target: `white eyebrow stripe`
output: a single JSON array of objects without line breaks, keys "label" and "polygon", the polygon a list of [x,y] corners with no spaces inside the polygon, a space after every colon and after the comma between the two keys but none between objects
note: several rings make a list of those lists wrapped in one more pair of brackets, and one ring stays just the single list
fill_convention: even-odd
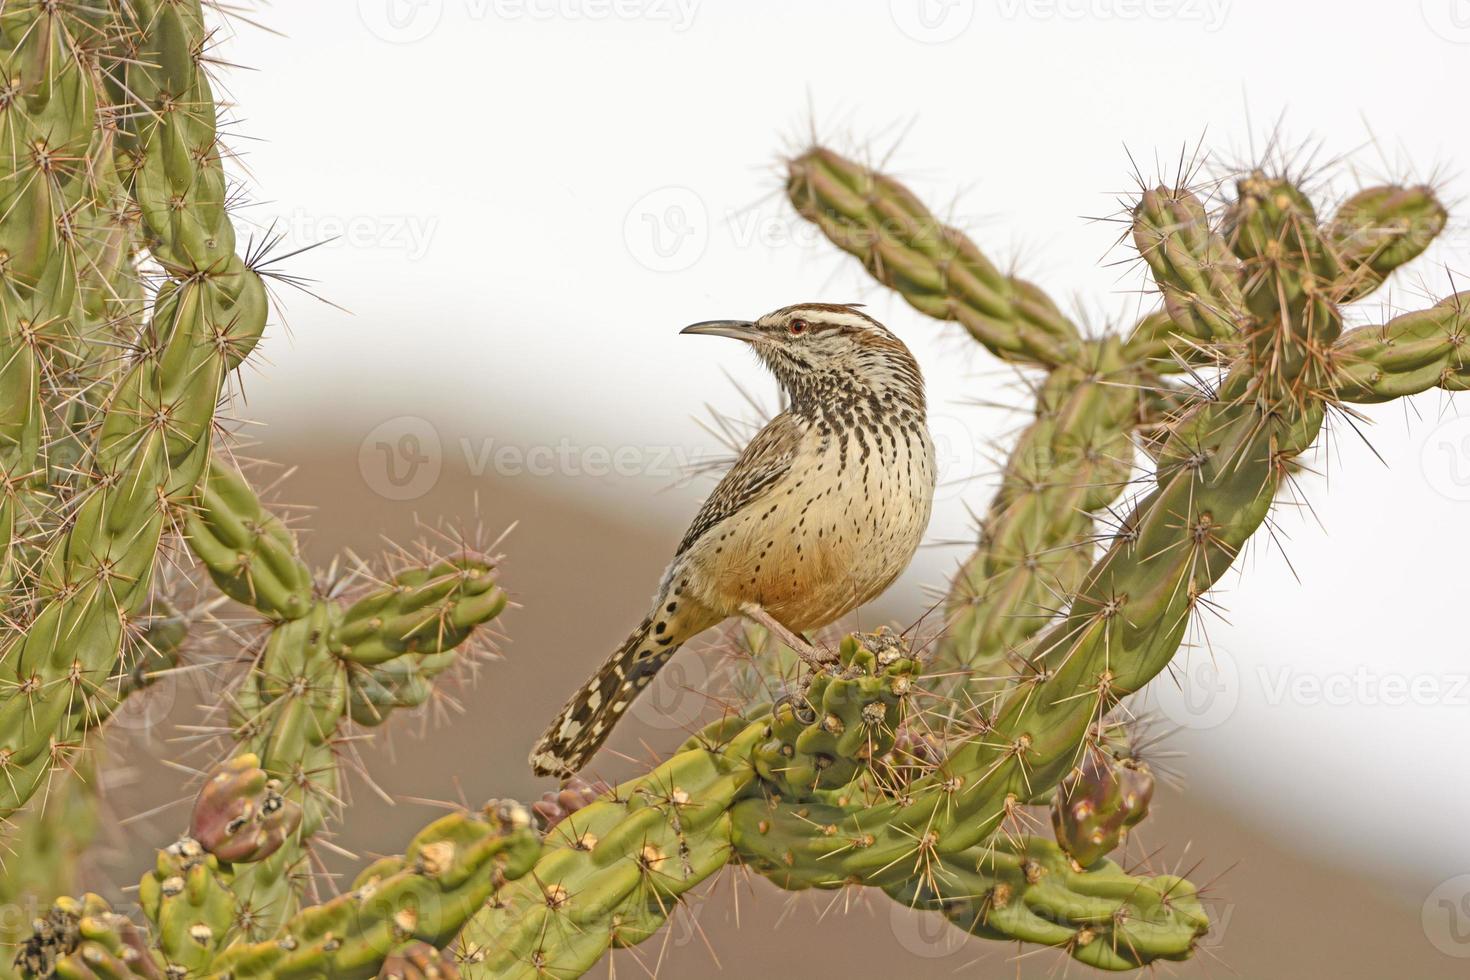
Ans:
[{"label": "white eyebrow stripe", "polygon": [[873,320],[861,314],[852,312],[841,312],[824,309],[799,309],[790,311],[787,317],[787,321],[793,318],[803,318],[825,324],[858,328],[871,327]]}]

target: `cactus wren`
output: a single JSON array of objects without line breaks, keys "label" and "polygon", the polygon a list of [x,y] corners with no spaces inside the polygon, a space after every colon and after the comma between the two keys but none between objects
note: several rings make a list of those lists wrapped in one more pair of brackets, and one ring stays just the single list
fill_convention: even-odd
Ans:
[{"label": "cactus wren", "polygon": [[909,563],[928,524],[935,481],[934,451],[926,423],[925,395],[919,366],[905,345],[879,323],[852,306],[811,303],[782,308],[755,321],[708,321],[684,328],[683,333],[729,337],[746,342],[777,379],[789,402],[747,445],[695,517],[666,570],[650,613],[560,712],[529,757],[537,774],[567,777],[579,770],[606,739],[618,718],[681,644],[732,615],[743,615],[768,627],[812,663],[826,659],[796,635],[831,623],[883,591]]}]

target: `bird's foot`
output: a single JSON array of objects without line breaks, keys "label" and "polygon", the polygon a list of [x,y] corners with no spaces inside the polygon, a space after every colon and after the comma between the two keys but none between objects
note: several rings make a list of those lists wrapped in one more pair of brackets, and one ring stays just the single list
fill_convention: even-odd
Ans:
[{"label": "bird's foot", "polygon": [[762,607],[754,603],[747,603],[741,606],[741,614],[753,622],[763,627],[793,651],[814,670],[824,671],[836,663],[838,658],[835,652],[830,652],[810,643],[779,622]]}]

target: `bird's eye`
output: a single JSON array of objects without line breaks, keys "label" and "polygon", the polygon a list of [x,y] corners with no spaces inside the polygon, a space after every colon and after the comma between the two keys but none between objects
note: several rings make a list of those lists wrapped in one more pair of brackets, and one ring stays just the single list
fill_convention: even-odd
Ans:
[{"label": "bird's eye", "polygon": [[809,327],[808,321],[804,319],[798,318],[791,320],[788,324],[788,329],[791,336],[800,335],[806,332]]}]

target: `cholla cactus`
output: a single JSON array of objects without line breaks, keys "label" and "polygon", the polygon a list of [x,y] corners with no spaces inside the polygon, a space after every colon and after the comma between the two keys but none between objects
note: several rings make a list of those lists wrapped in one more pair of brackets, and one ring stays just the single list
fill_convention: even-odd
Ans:
[{"label": "cholla cactus", "polygon": [[[67,977],[572,977],[656,933],[695,886],[738,864],[786,889],[870,888],[979,937],[1050,946],[1083,963],[1117,971],[1190,956],[1210,926],[1194,885],[1173,875],[1130,874],[1106,857],[1146,815],[1152,783],[1147,767],[1118,746],[1124,700],[1170,664],[1199,605],[1270,512],[1276,494],[1334,406],[1467,386],[1467,294],[1373,327],[1343,330],[1341,306],[1367,295],[1439,233],[1446,216],[1428,187],[1369,187],[1324,221],[1288,174],[1247,172],[1219,214],[1182,185],[1146,189],[1130,214],[1134,243],[1157,283],[1161,306],[1124,334],[1087,337],[1038,286],[1005,273],[895,181],[822,147],[789,160],[788,195],[796,210],[923,313],[958,323],[991,352],[1036,374],[1036,415],[1016,443],[971,555],[950,583],[936,664],[887,631],[843,638],[836,665],[796,680],[773,703],[745,697],[649,771],[616,785],[573,782],[529,810],[508,801],[442,817],[335,895],[310,870],[311,845],[341,813],[343,735],[421,704],[505,604],[495,559],[467,546],[406,558],[349,582],[319,580],[300,558],[294,537],[216,446],[215,411],[267,319],[265,284],[236,250],[206,56],[210,36],[199,0],[18,1],[0,8],[0,123],[8,136],[0,163],[0,475],[4,625],[0,640],[0,807],[18,864],[3,880],[9,899],[35,903],[35,929],[15,940],[17,974]],[[163,552],[185,559],[258,622],[214,734],[226,748],[199,788],[185,835],[159,850],[130,917],[79,891],[72,868],[91,813],[89,734],[180,657],[190,618],[173,612],[154,571]],[[1038,807],[1052,808],[1055,842],[1030,832]],[[1142,490],[1128,494],[1141,445],[1151,472]],[[1218,374],[1208,389],[1180,383],[1182,371]],[[1097,516],[1112,507],[1126,515],[1111,528]]]}]

